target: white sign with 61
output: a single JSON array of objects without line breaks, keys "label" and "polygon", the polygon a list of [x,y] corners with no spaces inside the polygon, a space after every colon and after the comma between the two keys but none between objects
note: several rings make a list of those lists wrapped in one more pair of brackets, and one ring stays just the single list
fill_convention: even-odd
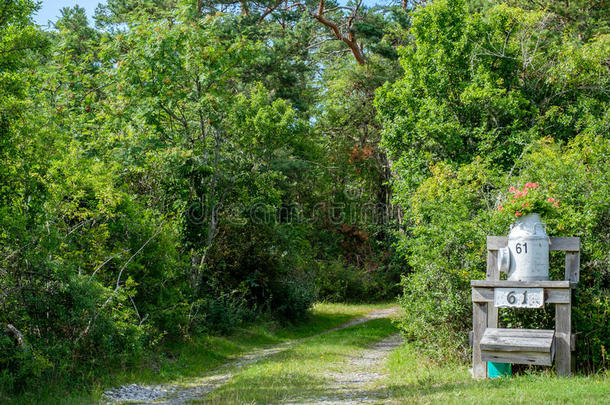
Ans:
[{"label": "white sign with 61", "polygon": [[543,288],[494,288],[494,303],[495,307],[505,307],[528,308],[541,308],[544,303],[544,293]]}]

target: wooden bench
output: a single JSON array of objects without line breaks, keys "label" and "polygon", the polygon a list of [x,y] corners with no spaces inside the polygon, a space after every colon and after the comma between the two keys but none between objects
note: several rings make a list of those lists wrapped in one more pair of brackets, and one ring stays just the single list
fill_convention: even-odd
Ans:
[{"label": "wooden bench", "polygon": [[[565,266],[565,279],[561,281],[535,281],[531,282],[500,280],[500,275],[497,269],[497,254],[499,249],[507,246],[507,237],[488,236],[487,241],[487,269],[486,280],[471,280],[473,309],[473,333],[472,337],[473,359],[473,378],[487,378],[487,361],[521,364],[551,365],[555,359],[556,374],[566,376],[571,374],[571,352],[574,348],[574,337],[571,330],[571,292],[577,285],[579,277],[580,252],[580,239],[576,237],[550,237],[550,250],[566,251]],[[519,329],[498,329],[498,309],[494,304],[494,295],[497,289],[543,289],[544,303],[555,305],[555,330]]]}]

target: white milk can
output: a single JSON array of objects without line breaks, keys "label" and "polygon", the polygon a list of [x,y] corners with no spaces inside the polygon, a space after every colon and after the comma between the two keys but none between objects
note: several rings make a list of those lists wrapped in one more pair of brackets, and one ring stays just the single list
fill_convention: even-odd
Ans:
[{"label": "white milk can", "polygon": [[546,226],[541,221],[539,214],[530,214],[518,219],[514,223],[508,236],[508,243],[507,248],[500,249],[498,257],[498,264],[501,270],[505,271],[508,270],[508,280],[517,281],[540,281],[549,279],[549,238],[546,232]]}]

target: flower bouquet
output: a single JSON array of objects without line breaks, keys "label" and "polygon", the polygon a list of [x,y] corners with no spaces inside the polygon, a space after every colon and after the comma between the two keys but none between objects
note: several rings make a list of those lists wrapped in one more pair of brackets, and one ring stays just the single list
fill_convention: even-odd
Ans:
[{"label": "flower bouquet", "polygon": [[498,211],[503,211],[512,217],[518,218],[524,216],[535,213],[547,216],[556,213],[559,207],[559,201],[553,197],[548,195],[540,188],[538,183],[531,183],[527,182],[522,189],[510,187],[509,192],[513,194],[504,204],[497,207]]}]

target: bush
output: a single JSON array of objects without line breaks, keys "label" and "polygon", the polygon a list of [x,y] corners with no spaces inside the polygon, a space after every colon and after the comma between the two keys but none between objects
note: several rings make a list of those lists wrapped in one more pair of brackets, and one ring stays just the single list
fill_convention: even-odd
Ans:
[{"label": "bush", "polygon": [[454,171],[449,165],[440,164],[432,169],[433,175],[424,182],[411,197],[409,209],[405,213],[411,220],[409,232],[403,235],[398,244],[399,250],[405,257],[412,270],[412,274],[402,279],[403,295],[400,300],[406,316],[399,322],[407,338],[435,358],[467,358],[467,332],[470,328],[470,280],[484,278],[485,262],[485,236],[491,232],[487,225],[486,201],[492,200],[489,185],[493,180],[493,173],[478,159],[473,163]]},{"label": "bush", "polygon": [[305,275],[302,275],[274,282],[270,291],[273,291],[270,303],[270,307],[273,314],[280,319],[286,321],[302,319],[306,316],[307,312],[313,305],[317,297],[316,289],[312,279]]},{"label": "bush", "polygon": [[401,265],[394,255],[390,255],[390,260],[376,267],[367,268],[346,264],[339,260],[319,264],[316,274],[316,284],[319,290],[319,295],[322,300],[333,302],[373,302],[393,299],[400,293],[400,275],[402,271]]},{"label": "bush", "polygon": [[245,322],[255,318],[257,314],[255,310],[249,304],[242,292],[236,291],[229,293],[223,293],[216,295],[211,295],[196,301],[191,307],[191,312],[189,325],[189,330],[198,334],[219,334],[226,333],[241,325]]},{"label": "bush", "polygon": [[352,299],[358,300],[364,295],[365,287],[361,269],[353,266],[346,265],[339,261],[330,261],[332,262],[320,264],[317,271],[316,284],[319,289],[320,299],[331,302],[343,302]]}]

